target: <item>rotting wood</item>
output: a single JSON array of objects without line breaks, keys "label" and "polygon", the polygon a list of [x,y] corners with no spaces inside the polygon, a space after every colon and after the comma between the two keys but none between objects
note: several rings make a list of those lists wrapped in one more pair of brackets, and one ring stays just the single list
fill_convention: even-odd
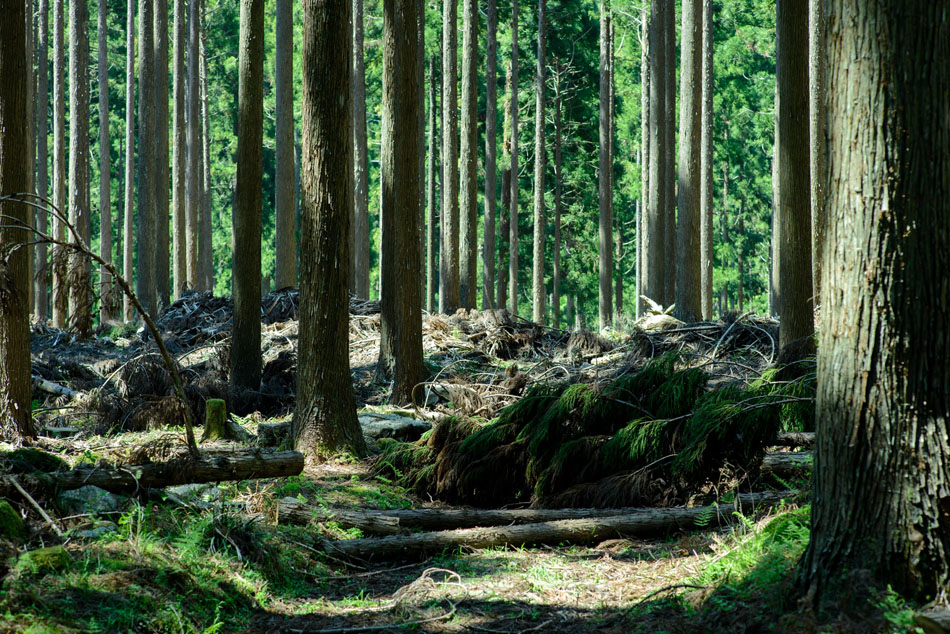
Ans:
[{"label": "rotting wood", "polygon": [[384,560],[405,559],[460,546],[483,548],[502,546],[517,546],[545,543],[586,543],[634,535],[654,534],[677,529],[687,530],[725,525],[732,521],[737,510],[751,511],[753,499],[758,507],[768,507],[788,497],[780,493],[761,493],[746,497],[750,504],[728,504],[691,508],[642,509],[619,516],[599,518],[571,519],[501,527],[476,528],[339,541],[324,541],[324,548],[332,555],[361,560]]},{"label": "rotting wood", "polygon": [[[128,493],[147,488],[159,488],[176,485],[237,480],[284,477],[298,475],[304,468],[304,455],[296,451],[266,452],[257,451],[213,456],[196,459],[187,458],[163,462],[123,466],[112,468],[85,466],[69,471],[44,473],[22,474],[16,477],[25,489],[34,491],[45,490],[65,491],[91,485],[113,492]],[[0,495],[5,496],[12,494],[16,487],[10,476],[2,476],[0,480]]]},{"label": "rotting wood", "polygon": [[815,432],[784,432],[778,434],[776,441],[771,445],[786,447],[812,447],[815,442]]},{"label": "rotting wood", "polygon": [[70,388],[47,380],[39,377],[32,377],[33,388],[55,395],[63,395],[71,398],[77,395],[78,392]]},{"label": "rotting wood", "polygon": [[761,468],[762,474],[774,474],[781,477],[806,475],[811,472],[813,467],[813,454],[810,450],[800,452],[786,452],[770,453],[765,455]]},{"label": "rotting wood", "polygon": [[[334,521],[345,527],[354,527],[371,534],[396,534],[402,529],[417,528],[429,530],[446,530],[466,528],[528,524],[566,520],[613,517],[644,512],[644,508],[616,508],[610,509],[586,508],[501,510],[497,509],[441,508],[366,510],[359,511],[331,509],[310,505],[293,498],[284,498],[278,502],[278,517],[290,524],[305,525],[313,521]],[[758,494],[740,494],[739,501],[742,506],[758,504]],[[794,491],[781,494],[786,498],[794,496]]]}]

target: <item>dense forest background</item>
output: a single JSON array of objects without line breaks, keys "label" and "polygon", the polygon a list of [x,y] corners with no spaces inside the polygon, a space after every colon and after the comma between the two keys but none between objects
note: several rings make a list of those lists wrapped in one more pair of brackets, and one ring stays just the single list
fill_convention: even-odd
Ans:
[{"label": "dense forest background", "polygon": [[[714,294],[716,311],[751,310],[765,314],[769,309],[770,233],[772,209],[771,163],[774,139],[775,5],[764,0],[725,0],[714,4],[714,139],[715,243]],[[563,93],[563,303],[572,294],[590,326],[597,317],[597,273],[598,4],[582,0],[550,0],[547,18],[547,94]],[[202,20],[203,49],[208,65],[207,89],[210,126],[210,173],[215,295],[231,294],[231,211],[236,169],[239,4],[225,0],[208,0]],[[640,198],[641,21],[644,2],[614,2],[615,96],[614,208],[615,234],[623,239],[614,274],[626,278],[623,313],[633,311],[637,202]],[[519,127],[521,212],[519,216],[519,314],[530,314],[533,156],[537,14],[530,6],[520,11],[519,83]],[[121,262],[125,145],[126,37],[127,1],[108,0],[108,34],[112,212],[114,240],[112,261]],[[370,296],[378,296],[381,76],[381,0],[367,0],[364,10],[371,253]],[[267,2],[265,36],[262,277],[274,280],[275,252],[274,176],[275,168],[275,5]],[[506,66],[511,54],[510,9],[505,3],[498,10],[498,172],[507,162],[502,134]],[[479,132],[478,207],[484,209],[485,41],[479,37]],[[426,56],[441,56],[441,14],[438,6],[427,4]],[[90,117],[91,183],[98,183],[99,127],[97,117]],[[99,100],[96,62],[99,43],[93,28],[90,34],[90,99]],[[548,210],[553,208],[554,172],[553,143],[547,143],[546,199]],[[302,8],[295,3],[295,70],[301,67]],[[300,75],[295,71],[295,138],[300,141]],[[548,241],[545,258],[549,289],[554,245]],[[547,132],[553,138],[553,98],[548,97]],[[93,247],[98,251],[99,213],[93,213]],[[100,209],[98,187],[91,190],[93,211]],[[553,235],[553,213],[548,215],[547,235]],[[484,225],[478,222],[480,245]],[[496,182],[501,199],[501,177]]]}]

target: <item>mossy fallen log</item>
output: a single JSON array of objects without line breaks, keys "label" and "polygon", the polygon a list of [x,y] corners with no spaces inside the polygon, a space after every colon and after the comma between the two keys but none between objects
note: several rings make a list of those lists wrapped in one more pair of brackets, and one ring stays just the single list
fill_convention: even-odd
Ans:
[{"label": "mossy fallen log", "polygon": [[815,442],[815,432],[783,432],[778,434],[773,446],[790,447],[812,447]]},{"label": "mossy fallen log", "polygon": [[[297,475],[302,471],[304,464],[303,454],[293,451],[267,452],[255,451],[202,457],[197,459],[185,458],[164,462],[110,468],[95,466],[83,466],[69,471],[20,474],[17,478],[23,487],[32,491],[64,491],[90,485],[114,492],[129,493],[146,488],[159,488],[184,484],[282,477]],[[2,476],[0,480],[0,496],[14,495],[16,489],[10,476]]]},{"label": "mossy fallen log", "polygon": [[781,452],[766,454],[762,462],[761,471],[764,474],[774,474],[781,477],[800,476],[808,474],[813,470],[813,451],[803,451],[801,452]]},{"label": "mossy fallen log", "polygon": [[324,548],[334,556],[367,561],[409,559],[461,546],[484,548],[503,546],[523,546],[546,543],[589,543],[614,538],[662,533],[674,530],[704,529],[728,524],[735,520],[735,511],[752,512],[753,508],[768,507],[788,498],[789,494],[767,492],[740,496],[738,503],[690,508],[668,508],[628,510],[624,515],[559,520],[518,525],[473,528],[350,540],[324,542]]}]

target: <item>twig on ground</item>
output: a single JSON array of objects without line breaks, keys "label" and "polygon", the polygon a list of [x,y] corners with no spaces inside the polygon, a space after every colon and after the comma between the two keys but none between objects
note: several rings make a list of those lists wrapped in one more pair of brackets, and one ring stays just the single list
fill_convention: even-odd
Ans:
[{"label": "twig on ground", "polygon": [[11,482],[17,490],[31,505],[52,528],[59,537],[63,537],[64,533],[59,527],[56,521],[48,515],[48,514],[24,488],[20,484],[15,476],[11,475],[10,480]]}]

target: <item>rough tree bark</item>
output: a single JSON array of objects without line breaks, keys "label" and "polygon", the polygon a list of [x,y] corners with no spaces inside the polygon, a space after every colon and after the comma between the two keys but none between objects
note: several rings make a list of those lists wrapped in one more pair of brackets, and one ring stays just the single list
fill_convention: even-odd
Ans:
[{"label": "rough tree bark", "polygon": [[296,286],[297,279],[296,262],[296,240],[294,188],[294,168],[295,154],[293,108],[293,0],[276,0],[276,50],[275,61],[276,93],[276,128],[275,132],[276,158],[275,189],[275,289]]},{"label": "rough tree bark", "polygon": [[189,287],[197,288],[200,275],[199,253],[199,237],[198,216],[201,196],[199,178],[201,155],[199,132],[199,64],[199,26],[200,20],[197,0],[189,0],[188,28],[186,138],[187,150],[185,204],[186,279]]},{"label": "rough tree bark", "polygon": [[[88,29],[88,5],[84,2],[71,2],[70,7],[70,53],[69,64],[70,86],[70,142],[69,165],[69,220],[86,244],[90,244],[91,230],[91,213],[87,203],[87,191],[89,184],[89,99],[88,62],[89,52]],[[92,329],[92,294],[91,265],[87,256],[74,251],[69,258],[69,309],[72,325],[82,337],[88,336]]]},{"label": "rough tree bark", "polygon": [[[200,147],[201,156],[200,165],[200,203],[198,217],[198,288],[203,291],[213,291],[215,286],[214,273],[212,227],[212,203],[210,177],[210,119],[208,93],[208,74],[206,40],[206,32],[199,18],[199,48],[200,64],[199,83],[201,116]],[[199,15],[204,15],[204,0],[199,0]],[[297,163],[299,163],[299,146],[298,151]]]},{"label": "rough tree bark", "polygon": [[814,320],[812,294],[810,181],[808,119],[809,110],[808,83],[808,13],[806,4],[789,0],[777,0],[776,78],[777,82],[775,162],[778,182],[775,211],[779,232],[777,258],[779,262],[778,286],[775,290],[780,321],[780,345],[784,346],[791,342],[814,333]]},{"label": "rough tree bark", "polygon": [[295,446],[312,458],[320,459],[345,449],[357,455],[365,455],[366,447],[357,418],[349,370],[348,347],[348,272],[351,262],[344,237],[349,232],[353,203],[352,110],[350,85],[351,71],[351,0],[304,0],[303,54],[301,260],[300,291],[301,321],[297,410],[291,427]]},{"label": "rough tree bark", "polygon": [[262,193],[264,14],[264,0],[241,0],[239,60],[238,64],[239,94],[237,169],[233,216],[232,267],[232,281],[234,305],[234,316],[232,333],[230,385],[259,390],[261,375],[261,322],[260,317]]},{"label": "rough tree bark", "polygon": [[555,106],[554,125],[555,129],[554,148],[554,175],[555,185],[554,218],[553,268],[552,291],[553,326],[559,329],[561,315],[560,306],[561,280],[562,276],[561,265],[561,225],[562,203],[562,111],[561,68],[559,61],[555,81]]},{"label": "rough tree bark", "polygon": [[[38,22],[38,50],[37,125],[37,193],[44,198],[49,196],[48,140],[49,128],[48,108],[49,104],[49,0],[40,0],[37,18]],[[35,274],[33,311],[39,320],[45,322],[49,314],[49,280],[48,249],[47,244],[36,244],[34,254],[34,268]],[[48,229],[48,219],[45,211],[36,208],[34,212],[37,229],[45,234]]]},{"label": "rough tree bark", "polygon": [[483,247],[482,261],[483,265],[483,290],[482,309],[495,308],[495,283],[496,278],[495,259],[496,244],[497,180],[496,155],[497,145],[497,0],[488,0],[486,9],[487,15],[486,42],[486,103],[485,126],[485,179]]},{"label": "rough tree bark", "polygon": [[[54,28],[53,41],[54,63],[53,85],[54,107],[53,202],[62,215],[67,213],[66,202],[67,168],[66,164],[65,93],[65,52],[64,33],[65,25],[64,0],[54,0]],[[52,251],[53,285],[52,290],[53,312],[53,325],[58,328],[66,328],[68,308],[67,257],[64,247],[54,247]],[[54,217],[53,225],[54,237],[61,242],[65,242],[66,234],[65,224]]]},{"label": "rough tree bark", "polygon": [[450,314],[455,312],[460,305],[459,254],[458,127],[457,60],[457,0],[443,0],[443,15],[442,122],[443,128],[442,149],[443,171],[441,221],[443,239],[440,243],[440,282],[439,302],[440,312]]},{"label": "rough tree bark", "polygon": [[[127,0],[126,45],[127,50],[126,67],[126,97],[124,192],[123,223],[123,276],[131,283],[133,274],[134,235],[135,183],[135,55],[135,32],[136,0]],[[128,322],[135,318],[135,311],[130,297],[123,295],[123,319]]]},{"label": "rough tree bark", "polygon": [[535,88],[536,105],[535,116],[535,142],[533,218],[532,304],[532,319],[537,323],[544,323],[546,310],[546,292],[544,276],[546,227],[545,194],[546,149],[545,138],[545,115],[546,105],[545,82],[545,19],[546,0],[538,0],[537,49]]},{"label": "rough tree bark", "polygon": [[[99,101],[98,100],[100,157],[99,168],[100,227],[100,256],[111,264],[112,258],[112,223],[110,177],[110,163],[109,107],[108,88],[108,37],[106,0],[99,0],[97,15],[98,77]],[[113,316],[111,280],[105,267],[100,266],[99,274],[100,278],[99,294],[100,298],[100,322],[110,320]]]},{"label": "rough tree bark", "polygon": [[645,255],[644,226],[643,217],[648,207],[648,197],[650,189],[649,179],[651,160],[651,149],[649,144],[651,137],[650,125],[651,121],[649,107],[651,86],[650,82],[649,51],[651,43],[651,33],[648,7],[645,2],[641,15],[640,32],[641,53],[640,64],[641,96],[641,137],[640,160],[641,182],[641,203],[637,214],[636,253],[637,260],[635,316],[639,318],[645,308],[645,303],[640,297],[644,294],[643,277]]},{"label": "rough tree bark", "polygon": [[816,302],[821,294],[821,266],[826,223],[824,210],[823,179],[825,168],[825,111],[824,102],[826,86],[825,79],[825,60],[823,53],[824,3],[819,0],[810,0],[809,5],[809,114],[812,242],[813,297]]},{"label": "rough tree bark", "polygon": [[664,14],[663,30],[665,87],[665,104],[660,114],[664,119],[665,143],[665,153],[663,158],[666,176],[662,184],[665,190],[666,206],[664,210],[666,252],[665,275],[665,296],[662,303],[666,306],[675,302],[676,268],[676,197],[675,150],[676,146],[675,133],[676,89],[675,81],[676,71],[675,4],[667,2]]},{"label": "rough tree bark", "polygon": [[477,269],[477,163],[476,157],[478,144],[477,113],[477,94],[478,20],[476,0],[463,0],[462,84],[460,152],[459,221],[459,280],[460,306],[469,309],[476,308]]},{"label": "rough tree bark", "polygon": [[[4,301],[0,302],[0,430],[6,439],[36,436],[31,414],[29,295],[30,282],[27,249],[11,248],[30,239],[27,230],[11,228],[12,223],[3,223],[7,228],[0,229],[0,247],[4,254],[6,271],[2,278],[2,289]],[[0,192],[7,194],[27,192],[29,186],[32,163],[29,159],[30,138],[34,131],[22,123],[27,119],[28,101],[28,84],[31,65],[27,56],[27,24],[26,3],[15,0],[1,0],[0,5],[0,57],[0,185]],[[24,224],[29,222],[29,206],[9,200],[0,204],[0,213]]]},{"label": "rough tree bark", "polygon": [[663,26],[668,2],[653,0],[648,30],[649,100],[648,114],[649,118],[648,159],[648,179],[647,206],[643,221],[643,234],[640,245],[643,250],[642,294],[657,302],[664,303],[666,296],[666,270],[667,266],[666,239],[666,218],[668,206],[666,180],[671,177],[667,160],[667,140],[666,127],[670,120],[665,114],[666,93],[668,89],[665,53],[665,33]]},{"label": "rough tree bark", "polygon": [[927,601],[944,592],[950,579],[950,532],[947,525],[950,450],[947,433],[950,402],[950,342],[944,334],[950,329],[950,253],[945,246],[950,235],[950,110],[950,28],[944,3],[914,3],[892,0],[871,3],[854,0],[828,1],[823,52],[827,63],[827,85],[836,87],[826,94],[828,141],[823,194],[829,224],[824,259],[817,398],[817,429],[811,540],[800,568],[802,587],[817,601],[833,598],[844,570],[869,570],[875,581],[912,600]]},{"label": "rough tree bark", "polygon": [[610,173],[612,169],[609,148],[612,125],[610,118],[610,67],[612,63],[610,37],[611,8],[609,0],[602,0],[600,8],[600,54],[599,151],[599,185],[598,189],[599,205],[599,302],[599,327],[603,329],[612,325],[613,319],[612,291],[613,287],[613,243],[612,195],[610,184]]},{"label": "rough tree bark", "polygon": [[510,141],[510,170],[509,229],[508,252],[509,256],[508,289],[509,310],[513,316],[518,316],[518,222],[519,190],[518,123],[519,119],[518,90],[518,0],[512,0],[511,32],[512,44],[509,97]]},{"label": "rough tree bark", "polygon": [[138,112],[139,128],[138,149],[139,153],[137,182],[138,186],[137,208],[138,214],[136,225],[137,231],[137,266],[136,293],[146,311],[155,314],[157,298],[155,276],[155,204],[154,200],[155,150],[155,84],[153,35],[154,3],[150,0],[139,0],[139,93]]},{"label": "rough tree bark", "polygon": [[426,238],[426,309],[430,314],[435,312],[436,272],[436,218],[437,210],[436,206],[437,140],[438,136],[437,99],[438,82],[436,73],[437,57],[433,53],[429,59],[429,88],[428,92],[429,106],[429,128],[426,203],[427,207]]},{"label": "rough tree bark", "polygon": [[186,18],[185,0],[174,0],[173,15],[173,115],[172,178],[173,277],[174,281],[173,294],[177,299],[187,286],[186,213],[186,200],[185,196],[187,143],[185,99],[186,79],[185,68],[186,30]]},{"label": "rough tree bark", "polygon": [[380,376],[393,381],[391,401],[402,404],[412,402],[414,387],[425,379],[425,370],[422,354],[420,247],[418,221],[422,195],[422,176],[419,161],[404,158],[417,156],[423,149],[417,133],[419,120],[423,115],[423,95],[416,78],[415,63],[419,47],[417,24],[417,0],[385,0],[383,12],[383,48],[382,170],[383,240],[381,245],[380,354],[378,369]]},{"label": "rough tree bark", "polygon": [[359,298],[369,298],[370,250],[368,184],[369,174],[366,123],[366,86],[364,53],[363,0],[353,0],[353,59],[354,161],[355,197],[352,236],[354,251],[352,255],[354,262],[350,288]]},{"label": "rough tree bark", "polygon": [[701,0],[683,0],[682,8],[680,92],[677,239],[676,268],[676,316],[688,324],[702,319],[702,269],[700,241],[701,223],[700,190],[701,185],[700,162],[701,145],[702,59],[702,19]]},{"label": "rough tree bark", "polygon": [[168,86],[168,0],[155,0],[154,17],[155,99],[155,170],[154,174],[155,196],[155,234],[156,238],[155,253],[156,263],[155,268],[156,290],[159,307],[168,306],[170,293],[169,248],[169,109]]},{"label": "rough tree bark", "polygon": [[713,92],[714,88],[713,65],[713,0],[702,0],[702,94],[701,125],[700,194],[701,234],[700,238],[702,318],[707,321],[712,320],[713,308],[713,261],[714,257],[713,204],[714,195],[713,188]]}]

